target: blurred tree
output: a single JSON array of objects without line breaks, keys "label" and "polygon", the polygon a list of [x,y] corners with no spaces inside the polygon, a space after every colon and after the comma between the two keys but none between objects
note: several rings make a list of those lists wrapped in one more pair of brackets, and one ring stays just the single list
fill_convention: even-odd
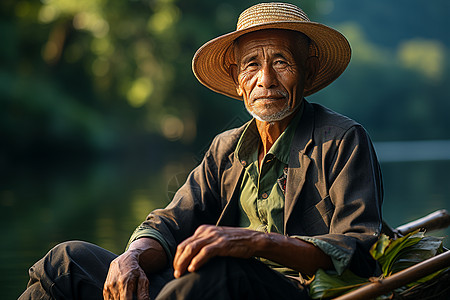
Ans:
[{"label": "blurred tree", "polygon": [[350,22],[340,24],[339,28],[350,41],[353,49],[353,57],[348,69],[336,82],[324,91],[312,96],[311,100],[323,103],[328,106],[346,114],[359,121],[367,127],[374,140],[409,140],[432,139],[450,139],[450,134],[447,129],[450,125],[450,120],[446,116],[450,106],[447,96],[450,90],[450,72],[449,49],[439,40],[416,38],[404,41],[391,47],[374,44],[370,42],[358,24]]},{"label": "blurred tree", "polygon": [[[40,2],[29,0],[5,0],[0,3],[0,35],[3,46],[0,50],[0,138],[3,145],[0,150],[1,162],[11,158],[47,154],[52,157],[57,153],[85,155],[115,151],[140,151],[144,153],[165,153],[176,141],[197,150],[206,146],[217,132],[248,119],[240,101],[231,100],[210,91],[197,82],[192,74],[190,65],[193,54],[198,47],[213,37],[233,30],[239,12],[256,2],[231,0],[217,3],[205,0],[178,1],[174,0],[92,0],[88,1],[48,0]],[[349,4],[343,1],[322,0],[318,1],[308,0],[300,4],[314,21],[322,17],[326,23],[339,28],[348,36],[354,50],[354,56],[349,69],[335,84],[311,97],[312,101],[321,102],[357,119],[368,128],[376,140],[393,139],[448,138],[449,133],[445,129],[450,121],[443,115],[448,106],[445,96],[449,91],[448,36],[435,25],[443,23],[441,10],[428,8],[421,11],[421,1],[408,1],[408,13],[391,16],[384,1]],[[409,24],[418,11],[430,15],[411,39],[412,33],[400,35],[405,38],[397,43],[391,42],[397,31],[393,24]],[[440,6],[449,7],[447,3],[439,0]],[[366,13],[357,13],[356,8]]]},{"label": "blurred tree", "polygon": [[[50,0],[39,2],[28,0],[15,1],[5,0],[0,5],[1,11],[0,34],[5,46],[0,49],[0,106],[0,128],[3,147],[0,152],[3,161],[16,157],[43,156],[52,157],[60,152],[64,158],[68,153],[85,156],[94,153],[123,149],[133,151],[152,148],[156,140],[159,147],[169,147],[158,136],[170,141],[180,140],[186,144],[195,143],[203,147],[219,129],[223,129],[230,121],[230,117],[243,112],[240,101],[226,100],[202,87],[195,79],[190,70],[190,64],[194,51],[207,40],[226,31],[232,31],[239,11],[251,5],[253,1],[229,1],[218,4],[204,0],[176,2],[172,0],[138,0],[134,1],[100,0],[84,1]],[[249,118],[244,115],[237,118],[244,119]]]}]

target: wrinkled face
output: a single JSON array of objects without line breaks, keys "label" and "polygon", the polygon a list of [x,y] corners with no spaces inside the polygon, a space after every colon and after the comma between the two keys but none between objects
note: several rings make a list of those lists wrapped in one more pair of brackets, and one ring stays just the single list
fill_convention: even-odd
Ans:
[{"label": "wrinkled face", "polygon": [[306,37],[299,33],[285,30],[264,30],[243,35],[235,44],[235,57],[237,66],[234,75],[238,94],[243,97],[246,108],[252,116],[261,121],[274,122],[282,120],[294,112],[303,99],[303,91],[306,85],[311,83],[315,74],[307,63],[309,43]]}]

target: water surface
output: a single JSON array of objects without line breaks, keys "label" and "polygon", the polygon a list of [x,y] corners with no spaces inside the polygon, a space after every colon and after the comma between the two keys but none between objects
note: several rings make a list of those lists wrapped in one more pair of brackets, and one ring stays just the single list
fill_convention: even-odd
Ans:
[{"label": "water surface", "polygon": [[[2,299],[16,299],[27,284],[27,269],[53,246],[62,241],[78,239],[92,242],[118,254],[122,252],[132,231],[145,217],[149,211],[166,205],[178,185],[184,180],[186,173],[196,162],[188,158],[181,163],[173,160],[144,164],[130,164],[126,162],[75,163],[50,166],[45,164],[19,167],[9,170],[3,174],[0,189],[1,242],[0,255]],[[397,226],[441,208],[450,209],[450,161],[428,161],[422,162],[382,163],[385,186],[384,218],[392,226]],[[436,235],[449,235],[449,230],[437,232]]]}]

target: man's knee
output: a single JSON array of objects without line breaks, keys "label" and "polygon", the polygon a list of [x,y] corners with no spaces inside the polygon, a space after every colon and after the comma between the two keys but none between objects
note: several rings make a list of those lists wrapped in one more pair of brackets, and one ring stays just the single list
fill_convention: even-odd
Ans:
[{"label": "man's knee", "polygon": [[54,255],[69,255],[72,257],[83,256],[87,254],[94,254],[98,252],[110,252],[94,244],[88,242],[75,240],[73,241],[68,241],[60,243],[55,246],[49,251]]},{"label": "man's knee", "polygon": [[308,299],[307,294],[299,284],[295,284],[283,275],[271,269],[266,265],[255,259],[244,259],[228,257],[218,257],[211,260],[197,271],[192,273],[188,273],[180,278],[170,281],[159,294],[157,299],[212,299],[216,300],[225,299],[290,299],[294,298],[299,299]]},{"label": "man's knee", "polygon": [[248,277],[252,275],[245,272],[251,268],[254,263],[260,263],[250,259],[243,259],[228,257],[217,257],[212,259],[203,266],[197,271],[192,273],[188,273],[181,277],[173,280],[168,283],[159,294],[157,299],[196,299],[200,298],[205,299],[235,299],[236,295],[243,296],[244,291],[242,290],[251,285],[251,281]]},{"label": "man's knee", "polygon": [[59,274],[64,273],[69,273],[78,267],[87,266],[92,263],[97,264],[108,264],[115,256],[114,254],[91,243],[80,241],[69,241],[58,244],[54,247],[39,261],[29,270],[33,272],[33,268],[44,267],[46,270],[53,271]]},{"label": "man's knee", "polygon": [[53,261],[59,260],[63,260],[67,257],[71,257],[76,258],[81,257],[85,255],[91,251],[85,251],[94,245],[86,242],[80,241],[68,241],[58,244],[51,249],[44,257]]},{"label": "man's knee", "polygon": [[29,271],[30,279],[28,287],[36,291],[36,294],[49,295],[53,298],[70,298],[74,295],[83,295],[82,299],[90,299],[87,295],[99,295],[101,298],[101,292],[109,267],[110,262],[116,257],[116,255],[100,247],[90,243],[79,241],[69,241],[57,245],[53,248],[40,260],[33,265]]}]

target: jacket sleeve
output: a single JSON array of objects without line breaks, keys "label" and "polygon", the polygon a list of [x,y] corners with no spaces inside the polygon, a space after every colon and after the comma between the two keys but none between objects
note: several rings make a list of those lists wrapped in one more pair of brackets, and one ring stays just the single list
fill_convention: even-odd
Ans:
[{"label": "jacket sleeve", "polygon": [[[161,244],[165,250],[169,258],[173,257],[177,246],[181,241],[192,235],[198,226],[202,224],[214,224],[220,215],[221,209],[220,197],[218,193],[217,172],[217,166],[210,147],[202,161],[189,175],[185,183],[176,193],[173,199],[166,208],[154,210],[148,215],[146,219],[135,231],[131,237],[129,243],[141,237],[149,237],[157,239]],[[214,148],[215,141],[212,145]]]},{"label": "jacket sleeve", "polygon": [[173,199],[166,208],[152,211],[141,225],[139,225],[131,237],[128,244],[141,237],[150,237],[158,240],[165,250],[169,259],[173,258],[178,244],[185,239],[192,235],[199,226],[203,224],[216,224],[226,203],[226,199],[224,199],[220,179],[220,173],[229,166],[229,162],[228,157],[234,146],[237,139],[235,137],[239,134],[239,130],[230,130],[219,135],[215,138],[200,164],[190,173],[185,183],[176,193]]}]

